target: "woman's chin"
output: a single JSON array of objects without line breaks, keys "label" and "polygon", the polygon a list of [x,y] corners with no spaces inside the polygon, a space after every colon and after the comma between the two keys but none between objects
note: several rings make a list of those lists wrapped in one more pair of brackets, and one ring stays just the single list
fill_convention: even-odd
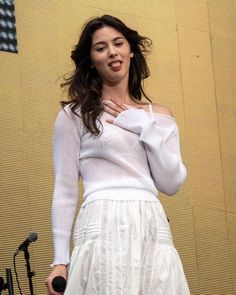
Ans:
[{"label": "woman's chin", "polygon": [[128,83],[128,75],[125,75],[119,71],[120,72],[116,71],[118,72],[114,72],[111,76],[110,74],[109,77],[105,77],[107,78],[103,80],[103,83],[109,85],[116,85],[122,82],[124,82]]}]

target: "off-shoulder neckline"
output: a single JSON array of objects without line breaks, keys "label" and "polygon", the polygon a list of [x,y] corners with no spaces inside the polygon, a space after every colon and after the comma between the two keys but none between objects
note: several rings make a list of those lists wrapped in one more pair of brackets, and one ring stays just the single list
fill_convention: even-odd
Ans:
[{"label": "off-shoulder neckline", "polygon": [[140,109],[130,105],[124,104],[126,107],[139,110],[142,110],[147,113],[160,116],[163,117],[164,117],[174,120],[172,121],[176,121],[175,117],[172,116],[167,114],[156,112],[150,112],[150,110],[147,111],[142,108]]}]

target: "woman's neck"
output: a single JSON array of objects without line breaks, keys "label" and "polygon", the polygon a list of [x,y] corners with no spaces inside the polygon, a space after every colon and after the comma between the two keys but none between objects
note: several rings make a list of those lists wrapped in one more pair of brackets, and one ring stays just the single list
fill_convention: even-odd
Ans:
[{"label": "woman's neck", "polygon": [[102,92],[102,99],[104,100],[108,100],[113,99],[118,101],[124,104],[130,104],[132,101],[128,90],[128,86],[125,86],[121,84],[111,86],[104,84],[103,83]]}]

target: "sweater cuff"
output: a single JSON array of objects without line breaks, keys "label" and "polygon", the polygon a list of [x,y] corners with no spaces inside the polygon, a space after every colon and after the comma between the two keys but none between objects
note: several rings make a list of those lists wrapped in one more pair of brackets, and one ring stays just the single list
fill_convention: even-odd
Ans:
[{"label": "sweater cuff", "polygon": [[115,119],[113,123],[113,124],[122,128],[130,131],[139,135],[140,135],[141,132],[143,127],[153,121],[154,123],[154,120],[153,120],[148,117],[146,112],[142,109],[129,109],[120,113]]},{"label": "sweater cuff", "polygon": [[70,261],[69,256],[69,247],[70,243],[66,241],[69,239],[71,239],[66,234],[60,231],[53,230],[54,238],[54,260],[52,264],[50,265],[52,266],[60,264],[68,265]]}]

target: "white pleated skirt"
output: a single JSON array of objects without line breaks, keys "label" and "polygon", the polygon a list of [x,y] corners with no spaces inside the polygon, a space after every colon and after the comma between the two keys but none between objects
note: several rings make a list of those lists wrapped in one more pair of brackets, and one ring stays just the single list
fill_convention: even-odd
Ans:
[{"label": "white pleated skirt", "polygon": [[75,224],[74,235],[74,249],[72,254],[66,291],[64,295],[189,295],[190,293],[179,256],[173,245],[172,238],[168,222],[162,206],[159,200],[155,201],[127,201],[97,200],[87,204],[87,205],[81,209]]}]

